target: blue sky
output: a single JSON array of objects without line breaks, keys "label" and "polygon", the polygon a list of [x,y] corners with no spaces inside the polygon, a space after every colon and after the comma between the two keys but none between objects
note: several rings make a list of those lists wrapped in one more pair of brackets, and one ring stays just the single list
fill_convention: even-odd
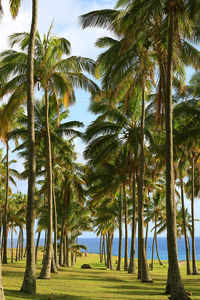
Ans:
[{"label": "blue sky", "polygon": [[[116,2],[112,0],[72,0],[74,1],[68,0],[43,0],[39,2],[38,27],[41,35],[47,32],[52,21],[54,20],[53,30],[53,34],[66,38],[71,42],[72,50],[72,55],[78,55],[88,57],[95,59],[101,51],[95,48],[94,43],[98,38],[110,34],[105,30],[93,28],[82,30],[80,27],[78,18],[80,15],[96,9],[113,8]],[[0,27],[0,34],[1,38],[0,51],[4,50],[9,47],[7,37],[14,32],[30,31],[31,13],[31,1],[23,0],[18,16],[15,21],[10,17],[8,7],[8,0],[3,0],[2,2],[4,9],[4,15]],[[95,117],[88,111],[89,99],[89,94],[80,90],[76,92],[77,98],[77,103],[70,108],[70,119],[82,121],[87,126]],[[84,146],[80,140],[77,140],[76,145],[76,150],[80,153],[79,160],[82,161],[82,153]],[[27,190],[27,182],[18,182],[18,189],[25,193]],[[22,160],[18,158],[17,169],[22,171],[23,167]],[[200,226],[197,222],[196,227],[196,231],[197,235],[200,235]],[[187,78],[191,77],[192,70],[187,68]],[[200,218],[200,212],[196,208],[195,210],[196,218]],[[92,233],[86,233],[82,236],[89,237],[95,236]],[[190,202],[187,200],[186,206],[190,207]],[[198,199],[195,204],[198,208]],[[16,158],[16,155],[11,154],[12,157]]]}]

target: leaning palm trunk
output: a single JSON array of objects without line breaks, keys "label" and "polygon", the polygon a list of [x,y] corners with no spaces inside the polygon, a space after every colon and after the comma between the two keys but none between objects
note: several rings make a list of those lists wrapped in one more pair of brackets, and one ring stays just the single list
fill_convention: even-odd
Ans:
[{"label": "leaning palm trunk", "polygon": [[174,178],[173,155],[173,138],[172,115],[172,64],[173,52],[174,30],[174,9],[173,4],[168,14],[169,25],[168,28],[168,44],[167,67],[167,77],[165,93],[165,110],[166,144],[166,204],[167,226],[167,235],[168,257],[169,268],[168,273],[168,280],[166,289],[166,293],[170,292],[171,296],[170,300],[183,299],[181,300],[190,299],[187,295],[182,284],[178,262],[177,246],[176,225],[176,211],[174,193]]},{"label": "leaning palm trunk", "polygon": [[39,243],[40,239],[41,231],[39,231],[38,234],[37,242],[36,243],[35,256],[35,262],[37,265],[37,256]]},{"label": "leaning palm trunk", "polygon": [[162,264],[163,266],[163,264],[160,258],[158,248],[157,232],[157,216],[155,216],[155,240],[156,252],[158,260],[161,266]]},{"label": "leaning palm trunk", "polygon": [[192,273],[193,275],[197,275],[198,273],[196,262],[195,244],[195,232],[194,209],[194,157],[192,157],[192,185],[191,202],[191,206],[192,222]]},{"label": "leaning palm trunk", "polygon": [[28,199],[27,204],[26,227],[26,241],[27,249],[26,268],[23,282],[22,286],[21,291],[31,294],[35,294],[36,290],[36,281],[35,264],[34,241],[34,207],[35,185],[35,175],[36,171],[35,152],[35,143],[34,120],[34,50],[35,38],[37,23],[37,16],[38,0],[32,0],[32,21],[30,35],[28,50],[27,75],[27,103],[28,125],[28,160],[29,164],[28,183]]},{"label": "leaning palm trunk", "polygon": [[134,170],[133,176],[133,180],[132,197],[132,207],[133,205],[132,212],[132,230],[131,245],[131,249],[130,260],[129,264],[128,273],[136,273],[135,255],[135,250],[136,232],[136,183],[135,172]]},{"label": "leaning palm trunk", "polygon": [[125,211],[125,249],[124,266],[124,271],[127,271],[128,269],[128,217],[127,200],[125,188],[125,184],[123,184],[123,193],[124,197]]},{"label": "leaning palm trunk", "polygon": [[48,202],[48,223],[47,238],[47,242],[46,253],[40,275],[39,277],[42,279],[49,279],[51,275],[51,266],[52,246],[52,227],[53,229],[52,218],[52,162],[51,147],[51,143],[49,127],[49,102],[48,89],[46,86],[45,91],[45,120],[46,140],[46,162],[47,182]]},{"label": "leaning palm trunk", "polygon": [[186,251],[186,255],[187,269],[187,275],[190,275],[191,273],[190,262],[188,248],[187,238],[187,234],[185,220],[185,213],[184,198],[183,181],[182,177],[180,180],[181,184],[181,194],[182,210],[183,225],[184,231],[185,247]]},{"label": "leaning palm trunk", "polygon": [[7,229],[7,218],[8,202],[9,184],[9,152],[8,137],[6,140],[6,194],[4,210],[3,227],[3,237],[4,241],[3,246],[3,258],[2,262],[3,264],[7,264]]},{"label": "leaning palm trunk", "polygon": [[118,255],[118,260],[117,269],[115,270],[121,271],[121,266],[122,250],[122,232],[123,216],[123,202],[122,189],[121,187],[120,194],[120,204],[119,221],[119,238]]},{"label": "leaning palm trunk", "polygon": [[149,271],[148,266],[145,249],[144,238],[143,227],[144,229],[144,217],[143,213],[144,209],[143,198],[143,188],[144,166],[144,136],[145,114],[145,90],[144,83],[143,81],[142,88],[142,111],[141,122],[140,143],[140,176],[139,180],[138,207],[138,253],[140,253],[139,264],[140,269],[139,280],[140,278],[142,282],[152,282],[152,280]]}]

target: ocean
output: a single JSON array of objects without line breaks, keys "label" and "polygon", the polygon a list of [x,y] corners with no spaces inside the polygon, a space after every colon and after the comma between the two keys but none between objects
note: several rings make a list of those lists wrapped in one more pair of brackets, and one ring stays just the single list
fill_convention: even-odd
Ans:
[{"label": "ocean", "polygon": [[[89,253],[99,253],[99,238],[81,238],[81,236],[78,240],[79,243],[82,244],[86,245],[88,250],[86,251]],[[167,241],[166,237],[158,237],[158,247],[159,255],[161,260],[166,260],[168,259],[167,248]],[[177,239],[178,253],[178,257],[179,261],[186,260],[185,251],[185,246],[184,237],[182,237],[181,240]],[[151,259],[152,248],[152,244],[153,238],[149,236],[147,244],[147,259]],[[195,239],[196,246],[195,244],[196,254],[196,259],[200,261],[200,236]],[[113,250],[112,254],[117,256],[118,254],[118,242],[119,242],[118,238],[114,238],[113,241]],[[131,241],[130,237],[128,240],[128,246],[129,254],[130,256]],[[125,240],[123,237],[122,257],[124,257],[124,248]],[[136,238],[136,259],[138,256],[137,249],[138,245],[138,241]],[[157,259],[156,250],[154,247],[154,258]],[[191,239],[190,241],[190,246],[191,244]]]},{"label": "ocean", "polygon": [[[79,237],[78,240],[78,244],[82,244],[87,246],[87,252],[90,253],[99,253],[99,238],[83,238]],[[166,260],[168,259],[167,250],[167,241],[166,237],[158,237],[158,248],[161,261],[162,260]],[[181,240],[177,239],[178,251],[178,258],[180,261],[186,259],[185,254],[185,246],[184,237],[182,237]],[[153,238],[149,236],[147,244],[147,259],[151,259],[152,244]],[[196,251],[196,259],[200,261],[200,237],[196,237],[195,241]],[[113,242],[113,250],[112,254],[115,256],[119,255],[118,254],[118,245],[119,239],[114,237]],[[131,240],[129,237],[128,241],[128,245],[129,255],[130,255]],[[123,237],[122,257],[124,257],[124,245],[125,240]],[[136,238],[136,259],[138,255],[137,250],[138,240]],[[44,239],[40,239],[40,246],[44,246]],[[157,259],[156,250],[155,248],[154,251],[154,258]],[[15,238],[14,241],[14,249],[16,246],[17,241]],[[10,248],[10,239],[8,239],[8,248]],[[191,247],[191,239],[190,241],[190,249]]]}]

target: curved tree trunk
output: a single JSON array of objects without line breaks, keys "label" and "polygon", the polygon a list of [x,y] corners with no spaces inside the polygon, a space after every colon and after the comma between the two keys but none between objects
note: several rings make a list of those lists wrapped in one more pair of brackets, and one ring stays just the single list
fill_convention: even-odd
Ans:
[{"label": "curved tree trunk", "polygon": [[124,200],[125,216],[125,249],[124,266],[124,271],[127,271],[128,269],[128,215],[127,200],[125,186],[125,184],[123,184],[123,192]]},{"label": "curved tree trunk", "polygon": [[141,274],[140,278],[142,282],[152,282],[152,280],[149,272],[147,259],[146,256],[145,246],[144,241],[144,235],[143,231],[144,227],[144,217],[143,212],[144,214],[143,191],[144,193],[143,188],[144,166],[144,136],[145,114],[145,88],[144,83],[143,81],[142,92],[142,111],[141,122],[140,143],[140,172],[139,187],[139,191],[138,196],[139,194],[138,203],[138,253],[140,253],[140,270]]},{"label": "curved tree trunk", "polygon": [[174,193],[174,177],[173,154],[173,126],[172,121],[173,115],[172,111],[173,107],[172,102],[172,64],[173,52],[174,30],[174,9],[173,5],[172,5],[168,14],[168,19],[169,23],[168,30],[168,38],[167,71],[167,75],[165,99],[165,110],[166,142],[166,204],[167,226],[167,235],[168,257],[169,268],[168,275],[168,283],[166,288],[166,292],[169,291],[171,295],[171,300],[182,299],[181,300],[190,299],[187,295],[182,284],[178,262],[177,246],[176,223],[176,211]]},{"label": "curved tree trunk", "polygon": [[136,185],[135,170],[133,173],[133,179],[132,196],[132,229],[131,246],[131,250],[129,266],[128,273],[132,273],[135,274],[136,272],[135,255],[135,250],[136,232]]},{"label": "curved tree trunk", "polygon": [[158,248],[157,233],[157,218],[155,215],[155,239],[156,251],[158,260],[161,266],[162,264],[163,266],[163,264],[160,258]]},{"label": "curved tree trunk", "polygon": [[9,152],[8,137],[6,140],[6,194],[4,210],[3,227],[3,241],[4,239],[3,248],[3,258],[2,262],[3,264],[7,264],[7,231],[8,233],[7,226],[7,220],[8,202],[9,184]]},{"label": "curved tree trunk", "polygon": [[118,262],[117,269],[115,270],[121,271],[121,266],[122,250],[122,232],[123,216],[123,203],[122,188],[120,190],[120,204],[119,221],[119,238],[118,255]]},{"label": "curved tree trunk", "polygon": [[192,274],[195,275],[199,274],[197,268],[196,261],[195,244],[195,229],[194,212],[194,157],[192,157],[192,185],[191,202],[191,207],[192,223]]},{"label": "curved tree trunk", "polygon": [[187,234],[185,220],[185,213],[184,196],[183,181],[182,177],[180,180],[181,184],[181,196],[182,208],[181,206],[182,212],[183,223],[184,231],[185,247],[186,251],[186,255],[187,271],[187,275],[190,275],[191,273],[190,262],[188,248],[187,238]]},{"label": "curved tree trunk", "polygon": [[27,104],[28,126],[28,160],[29,164],[28,183],[28,197],[27,204],[26,227],[26,242],[27,248],[26,269],[24,274],[24,278],[21,290],[23,292],[31,294],[35,294],[36,290],[36,277],[35,268],[34,229],[34,208],[35,186],[36,167],[35,156],[35,143],[34,120],[34,48],[37,23],[38,0],[32,0],[32,20],[28,50],[27,75]]},{"label": "curved tree trunk", "polygon": [[46,86],[45,91],[45,119],[46,141],[46,162],[47,182],[48,204],[48,222],[47,237],[47,241],[46,254],[44,260],[44,261],[40,274],[39,278],[42,279],[50,279],[51,273],[51,266],[52,246],[52,230],[53,226],[52,221],[53,221],[52,214],[52,165],[51,144],[51,140],[49,126],[49,101],[48,90]]}]

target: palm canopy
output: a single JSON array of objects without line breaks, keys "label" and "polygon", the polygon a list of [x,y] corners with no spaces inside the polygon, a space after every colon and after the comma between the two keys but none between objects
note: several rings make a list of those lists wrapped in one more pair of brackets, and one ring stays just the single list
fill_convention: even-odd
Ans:
[{"label": "palm canopy", "polygon": [[[21,4],[21,0],[9,0],[9,4],[10,12],[13,18],[15,18],[17,16],[19,9],[19,8]],[[0,0],[0,17],[3,13],[2,1]]]},{"label": "palm canopy", "polygon": [[[98,92],[98,86],[84,74],[84,71],[94,76],[95,70],[95,64],[93,60],[88,58],[83,57],[69,56],[70,52],[70,42],[64,38],[60,38],[55,36],[51,36],[51,27],[48,33],[41,39],[38,31],[36,35],[34,66],[34,77],[35,87],[45,89],[47,88],[57,102],[58,103],[60,98],[62,99],[66,107],[70,104],[74,103],[76,99],[75,97],[74,88],[81,88],[87,91],[94,92]],[[29,38],[29,34],[25,32],[21,33],[17,33],[10,36],[10,44],[12,48],[16,44],[20,46],[20,51],[11,50],[7,50],[1,53],[1,70],[0,81],[2,85],[1,93],[1,97],[8,93],[11,94],[9,99],[10,107],[16,107],[22,103],[26,98],[26,93],[27,83],[26,79],[27,57]]]}]

